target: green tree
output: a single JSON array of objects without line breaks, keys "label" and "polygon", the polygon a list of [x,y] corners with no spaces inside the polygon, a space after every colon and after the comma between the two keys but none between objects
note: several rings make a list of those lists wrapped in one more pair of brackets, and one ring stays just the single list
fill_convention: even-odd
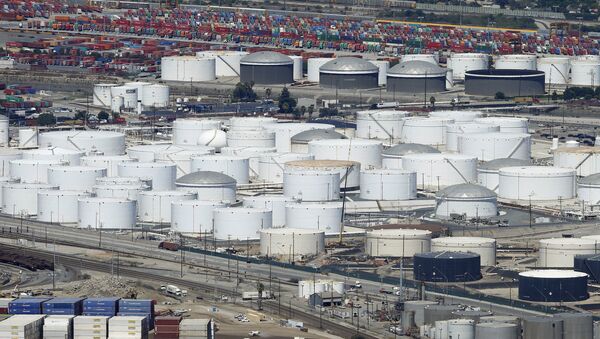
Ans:
[{"label": "green tree", "polygon": [[46,126],[55,125],[56,123],[56,119],[54,115],[49,113],[43,113],[38,116],[37,121],[38,126]]},{"label": "green tree", "polygon": [[103,111],[102,111],[98,113],[97,118],[100,120],[107,120],[111,117],[110,116],[107,112]]},{"label": "green tree", "polygon": [[232,100],[235,102],[254,102],[257,98],[257,96],[253,89],[253,83],[243,83],[239,82],[235,87],[232,93]]},{"label": "green tree", "polygon": [[267,88],[265,91],[265,95],[267,99],[270,99],[271,97],[272,92],[271,88]]},{"label": "green tree", "polygon": [[551,97],[551,98],[553,101],[557,101],[558,99],[558,95],[556,91],[553,91]]},{"label": "green tree", "polygon": [[76,111],[78,112],[74,115],[74,119],[77,120],[84,120],[86,117],[86,112],[84,111]]},{"label": "green tree", "polygon": [[430,103],[433,109],[435,109],[436,98],[433,96],[431,96],[430,99]]},{"label": "green tree", "polygon": [[297,103],[296,99],[292,98],[290,93],[286,86],[284,87],[278,99],[279,112],[282,113],[289,113],[293,112],[295,107],[296,107]]},{"label": "green tree", "polygon": [[315,109],[314,105],[311,104],[308,108],[308,115],[310,120],[312,117],[313,112],[314,114],[314,107]]},{"label": "green tree", "polygon": [[264,289],[264,284],[259,281],[257,282],[258,300],[258,310],[262,310],[262,296]]},{"label": "green tree", "polygon": [[300,107],[300,111],[302,118],[306,113],[307,110],[306,105],[305,107],[304,105]]},{"label": "green tree", "polygon": [[503,100],[507,98],[506,97],[504,93],[502,92],[497,92],[495,95],[495,99],[499,100]]}]

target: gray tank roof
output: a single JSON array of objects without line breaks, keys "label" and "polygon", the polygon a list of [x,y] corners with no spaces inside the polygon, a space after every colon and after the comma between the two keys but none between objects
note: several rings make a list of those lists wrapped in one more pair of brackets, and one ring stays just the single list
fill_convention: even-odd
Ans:
[{"label": "gray tank roof", "polygon": [[240,61],[241,63],[254,64],[293,64],[293,59],[287,56],[280,53],[269,51],[262,51],[260,52],[253,53],[243,57]]},{"label": "gray tank roof", "polygon": [[466,183],[464,184],[460,184],[449,186],[443,189],[436,193],[436,198],[486,198],[497,197],[496,193],[485,187],[474,184]]},{"label": "gray tank roof", "polygon": [[429,62],[418,60],[412,60],[410,61],[402,62],[396,65],[388,70],[388,75],[409,76],[432,76],[445,75],[448,70]]},{"label": "gray tank roof", "polygon": [[412,143],[405,143],[403,144],[399,144],[387,149],[381,153],[385,155],[397,156],[401,156],[409,154],[432,153],[442,153],[435,148],[431,146],[427,145]]},{"label": "gray tank roof", "polygon": [[301,132],[295,135],[291,139],[291,143],[307,143],[314,140],[337,139],[346,139],[347,137],[342,134],[332,130],[318,129],[312,129],[314,130],[309,130]]},{"label": "gray tank roof", "polygon": [[204,185],[227,184],[236,184],[236,180],[228,175],[223,174],[219,172],[207,171],[198,171],[183,176],[176,180],[176,185],[184,185],[188,186],[193,185]]},{"label": "gray tank roof", "polygon": [[580,179],[578,183],[580,184],[595,185],[600,185],[600,173],[594,173],[596,174],[592,174]]},{"label": "gray tank roof", "polygon": [[526,160],[509,158],[500,158],[496,159],[482,163],[479,167],[480,169],[489,170],[498,170],[505,167],[523,166],[532,164],[531,162]]},{"label": "gray tank roof", "polygon": [[356,72],[363,73],[373,73],[378,72],[379,68],[373,64],[363,59],[354,57],[340,57],[326,63],[321,66],[319,70],[325,72],[348,73],[352,73]]}]

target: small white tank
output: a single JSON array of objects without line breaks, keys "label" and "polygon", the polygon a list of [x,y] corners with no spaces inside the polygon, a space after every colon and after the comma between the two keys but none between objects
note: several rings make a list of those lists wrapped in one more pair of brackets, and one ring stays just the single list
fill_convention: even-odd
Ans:
[{"label": "small white tank", "polygon": [[416,253],[431,252],[431,232],[426,230],[410,229],[380,229],[378,230],[371,230],[366,232],[365,251],[370,257],[413,257]]},{"label": "small white tank", "polygon": [[141,99],[143,106],[147,107],[158,108],[169,107],[170,89],[168,86],[159,84],[153,84],[144,87],[143,93]]},{"label": "small white tank", "polygon": [[10,161],[22,159],[23,156],[22,151],[9,148],[0,149],[0,177],[7,177],[11,176],[10,171]]},{"label": "small white tank", "polygon": [[493,191],[485,187],[479,185],[468,183],[449,186],[441,190],[436,193],[436,217],[443,219],[451,219],[456,215],[465,217],[468,219],[482,219],[494,217],[498,215],[497,204],[497,196]]},{"label": "small white tank", "polygon": [[176,176],[178,178],[182,176],[190,173],[194,171],[192,164],[192,160],[194,157],[209,156],[213,156],[213,149],[205,149],[203,150],[191,150],[169,151],[171,150],[162,151],[156,154],[156,162],[163,162],[175,164],[177,169]]},{"label": "small white tank", "polygon": [[481,266],[496,266],[496,240],[491,238],[473,237],[441,237],[439,238],[432,239],[431,244],[431,252],[438,252],[446,251],[451,252],[468,252],[480,254]]},{"label": "small white tank", "polygon": [[528,119],[524,118],[508,117],[494,116],[492,117],[477,118],[473,120],[476,123],[482,123],[496,125],[500,126],[500,132],[524,133],[528,133]]},{"label": "small white tank", "polygon": [[473,122],[474,119],[482,117],[483,113],[480,111],[461,110],[453,111],[443,110],[437,111],[437,110],[429,113],[429,117],[434,118],[441,118],[452,119],[455,124],[461,124],[466,123]]},{"label": "small white tank", "polygon": [[260,249],[261,255],[271,257],[294,258],[297,256],[315,256],[325,252],[325,233],[321,231],[302,229],[278,228],[280,229],[268,229],[260,231]]},{"label": "small white tank", "polygon": [[574,169],[544,166],[522,166],[520,167],[507,167],[499,170],[499,185],[498,196],[501,198],[515,200],[549,200],[570,199],[575,197],[576,174]]},{"label": "small white tank", "polygon": [[82,157],[80,162],[82,166],[101,168],[106,169],[106,176],[112,177],[117,176],[118,172],[118,164],[125,162],[131,162],[136,161],[125,155],[108,155],[110,156],[102,155],[97,156],[86,156]]},{"label": "small white tank", "polygon": [[65,190],[61,189],[59,190],[40,190],[37,194],[37,220],[44,222],[63,224],[77,223],[78,219],[78,199],[84,197],[90,197],[90,192]]},{"label": "small white tank", "polygon": [[143,179],[152,179],[152,190],[159,191],[175,190],[176,170],[176,165],[174,164],[162,162],[158,163],[130,162],[125,162],[118,165],[118,175],[125,177],[137,177]]},{"label": "small white tank", "polygon": [[476,156],[481,161],[488,161],[503,158],[511,158],[523,160],[529,160],[531,157],[531,135],[524,133],[490,132],[488,133],[473,133],[458,135],[458,152],[462,154]]},{"label": "small white tank", "polygon": [[339,234],[341,227],[343,208],[342,202],[314,202],[312,203],[288,203],[286,206],[286,228],[297,228],[323,231],[327,234]]},{"label": "small white tank", "polygon": [[23,129],[19,129],[18,133],[19,143],[19,148],[33,148],[38,147],[38,133],[36,129],[28,128],[21,128]]},{"label": "small white tank", "polygon": [[358,111],[356,115],[356,135],[358,138],[369,139],[377,139],[392,143],[400,141],[402,130],[404,123],[404,119],[409,113],[405,111],[375,110],[368,110],[366,111]]},{"label": "small white tank", "polygon": [[382,167],[386,169],[403,169],[402,159],[405,155],[410,154],[438,153],[440,153],[440,151],[432,146],[419,144],[407,143],[401,143],[386,149],[382,152]]},{"label": "small white tank", "polygon": [[491,133],[500,131],[500,127],[497,125],[478,123],[466,122],[464,123],[456,123],[447,125],[446,136],[446,150],[450,152],[456,152],[459,150],[458,145],[458,137],[462,135],[474,133]]},{"label": "small white tank", "polygon": [[390,200],[392,201],[416,199],[417,195],[416,180],[416,173],[400,169],[375,169],[371,170],[363,170],[360,174],[360,198],[367,200]]},{"label": "small white tank", "polygon": [[136,202],[130,200],[114,198],[83,197],[78,200],[78,228],[110,230],[134,230],[136,226]]},{"label": "small white tank", "polygon": [[363,169],[377,168],[381,168],[382,160],[381,154],[383,147],[380,141],[364,139],[325,139],[323,140],[315,140],[309,142],[309,153],[314,155],[316,160],[336,160],[355,161],[360,163]]},{"label": "small white tank", "polygon": [[554,268],[572,268],[574,264],[574,258],[576,255],[597,254],[600,247],[596,241],[592,239],[572,238],[552,238],[550,239],[543,239],[539,241],[539,252],[538,267]]},{"label": "small white tank", "polygon": [[111,104],[111,88],[119,85],[113,84],[108,83],[106,84],[95,84],[93,90],[93,105],[98,106],[109,107]]},{"label": "small white tank", "polygon": [[172,231],[188,235],[206,236],[206,233],[212,233],[214,220],[213,213],[215,209],[228,207],[230,203],[218,201],[188,200],[178,200],[171,203],[171,229]]},{"label": "small white tank", "polygon": [[238,131],[247,130],[262,130],[266,126],[272,124],[277,123],[277,119],[269,117],[232,117],[229,121],[231,131],[232,130]]},{"label": "small white tank", "polygon": [[197,119],[176,119],[173,123],[173,130],[172,142],[176,145],[197,145],[199,136],[205,131],[216,130],[220,130],[222,126],[222,122],[219,120]]},{"label": "small white tank", "polygon": [[66,165],[75,166],[80,165],[80,159],[85,153],[80,151],[76,151],[68,149],[57,147],[50,147],[46,148],[42,148],[23,151],[22,159],[41,160],[49,160],[60,161],[66,163]]},{"label": "small white tank", "polygon": [[284,170],[283,187],[283,194],[296,200],[303,201],[326,201],[339,200],[340,196],[340,177],[339,172],[330,170],[309,170],[294,168],[287,168]]},{"label": "small white tank", "polygon": [[142,222],[155,223],[171,223],[171,207],[172,202],[186,200],[193,200],[196,198],[196,194],[190,192],[180,191],[139,191],[137,202],[138,206],[137,218]]},{"label": "small white tank", "polygon": [[97,197],[114,198],[129,199],[127,200],[137,201],[140,192],[145,191],[149,191],[150,187],[140,182],[136,184],[124,184],[102,185],[95,185],[92,189]]},{"label": "small white tank", "polygon": [[122,97],[123,99],[123,109],[133,109],[137,107],[138,95],[137,89],[134,87],[128,86],[119,86],[111,87],[111,98]]},{"label": "small white tank", "polygon": [[477,157],[459,154],[443,153],[428,153],[426,154],[410,154],[403,156],[402,161],[403,168],[408,171],[412,171],[417,173],[417,188],[438,190],[444,187],[464,183],[475,182],[477,177],[476,175],[477,161]]},{"label": "small white tank", "polygon": [[311,160],[315,158],[312,154],[296,153],[268,153],[260,155],[258,162],[258,176],[259,180],[271,183],[283,183],[283,173],[287,162],[302,160]]},{"label": "small white tank", "polygon": [[216,201],[225,201],[232,203],[236,201],[236,180],[222,173],[210,171],[197,171],[189,174],[177,179],[176,183],[177,189],[193,192],[197,194],[199,200]]},{"label": "small white tank", "polygon": [[245,197],[243,201],[243,206],[251,208],[259,208],[266,209],[272,211],[272,227],[277,228],[285,226],[286,204],[294,201],[292,198],[284,196],[278,195],[261,195],[257,196]]},{"label": "small white tank", "polygon": [[298,80],[302,80],[303,78],[303,58],[304,57],[300,56],[290,55],[292,56],[288,56],[293,60],[293,79],[297,81]]},{"label": "small white tank", "polygon": [[18,179],[5,176],[4,177],[0,177],[0,209],[2,206],[2,187],[7,184],[14,183],[18,183],[19,181],[19,179]]},{"label": "small white tank", "polygon": [[200,171],[212,171],[225,174],[235,179],[238,185],[241,184],[249,184],[249,159],[244,157],[227,155],[206,155],[202,156],[194,156],[191,160],[191,172]]},{"label": "small white tank", "polygon": [[216,129],[212,129],[210,130],[206,130],[202,132],[198,138],[198,144],[200,145],[212,147],[218,152],[227,145],[227,141],[226,132]]},{"label": "small white tank", "polygon": [[37,192],[44,190],[58,190],[58,187],[46,184],[36,183],[7,183],[2,186],[2,212],[14,216],[27,216],[34,215],[38,212],[37,197]]},{"label": "small white tank", "polygon": [[275,133],[270,131],[262,130],[233,130],[233,129],[227,132],[227,145],[231,147],[243,146],[248,147],[276,147],[275,138]]},{"label": "small white tank", "polygon": [[20,159],[10,161],[10,172],[12,177],[19,178],[22,183],[48,183],[48,168],[52,166],[64,166],[68,164],[60,160],[42,160]]},{"label": "small white tank", "polygon": [[415,117],[413,118],[406,118],[404,121],[401,140],[404,143],[415,143],[427,145],[442,145],[446,144],[446,139],[447,125],[455,122],[454,120],[449,118],[423,118]]},{"label": "small white tank", "polygon": [[340,185],[340,191],[354,191],[359,189],[360,183],[360,178],[361,164],[355,161],[333,160],[300,160],[296,161],[290,161],[285,164],[286,168],[301,170],[301,169],[308,170],[329,170],[339,172],[340,178],[339,187]]},{"label": "small white tank", "polygon": [[272,222],[272,212],[266,209],[239,207],[229,207],[227,208],[216,208],[213,213],[214,217],[214,237],[220,240],[236,240],[259,239],[261,230],[271,228]]},{"label": "small white tank", "polygon": [[452,319],[448,321],[448,338],[473,339],[475,339],[475,321],[471,319]]},{"label": "small white tank", "polygon": [[96,184],[96,178],[106,176],[107,171],[103,168],[80,166],[52,166],[48,168],[48,183],[52,185],[59,186],[61,190],[87,191],[91,191],[93,186]]},{"label": "small white tank", "polygon": [[301,133],[305,131],[319,129],[331,131],[334,131],[335,126],[329,124],[311,123],[275,123],[271,124],[264,125],[264,129],[275,133],[275,139],[276,147],[278,152],[291,152],[291,138],[297,134]]}]

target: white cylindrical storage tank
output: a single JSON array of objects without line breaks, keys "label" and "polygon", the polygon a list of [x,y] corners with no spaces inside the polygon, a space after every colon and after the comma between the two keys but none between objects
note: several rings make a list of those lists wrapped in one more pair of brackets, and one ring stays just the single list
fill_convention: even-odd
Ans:
[{"label": "white cylindrical storage tank", "polygon": [[286,228],[297,228],[324,231],[327,234],[339,234],[341,228],[343,208],[343,204],[340,202],[334,202],[320,203],[317,202],[313,203],[288,203],[286,206]]},{"label": "white cylindrical storage tank", "polygon": [[48,168],[51,166],[66,166],[65,162],[58,160],[41,160],[21,159],[10,161],[10,172],[12,177],[19,178],[21,183],[48,183]]},{"label": "white cylindrical storage tank", "polygon": [[211,81],[216,80],[216,63],[214,57],[179,56],[161,57],[161,80],[166,81],[194,82]]},{"label": "white cylindrical storage tank", "polygon": [[53,223],[78,223],[78,199],[84,197],[90,197],[90,192],[65,190],[61,189],[59,190],[42,190],[37,192],[37,220],[39,221]]},{"label": "white cylindrical storage tank", "polygon": [[176,184],[177,188],[181,190],[191,191],[197,194],[199,200],[212,201],[226,201],[232,203],[236,201],[236,180],[222,173],[210,171],[197,171],[199,172],[194,172],[177,179]]},{"label": "white cylindrical storage tank", "polygon": [[524,118],[508,117],[504,117],[495,116],[491,117],[478,118],[474,119],[474,123],[482,123],[496,125],[500,126],[500,132],[524,133],[528,133],[528,119]]},{"label": "white cylindrical storage tank", "polygon": [[167,150],[173,147],[178,147],[173,145],[164,143],[156,143],[158,144],[139,145],[128,147],[126,152],[128,157],[137,161],[142,162],[152,162],[156,161],[156,156],[158,152],[162,151]]},{"label": "white cylindrical storage tank", "polygon": [[458,152],[462,154],[476,156],[481,161],[488,161],[503,158],[511,158],[523,160],[529,160],[531,157],[531,135],[524,133],[512,133],[491,132],[487,133],[473,133],[458,135]]},{"label": "white cylindrical storage tank", "polygon": [[578,176],[588,176],[596,173],[600,173],[600,147],[590,147],[586,146],[570,147],[567,146],[556,149],[553,156],[554,161],[553,164],[557,167],[572,168],[576,170]]},{"label": "white cylindrical storage tank", "polygon": [[575,59],[570,61],[571,65],[571,78],[570,85],[575,86],[589,86],[594,87],[600,85],[600,61],[598,60]]},{"label": "white cylindrical storage tank", "polygon": [[523,166],[519,167],[507,167],[499,170],[499,185],[498,196],[501,198],[515,200],[549,200],[570,199],[575,197],[576,175],[575,170],[566,168],[543,166]]},{"label": "white cylindrical storage tank", "polygon": [[467,122],[465,123],[456,123],[447,125],[446,134],[446,151],[458,151],[458,139],[459,135],[469,134],[474,133],[486,133],[499,132],[501,128],[497,125],[486,124],[478,123]]},{"label": "white cylindrical storage tank", "polygon": [[176,177],[178,178],[182,176],[190,173],[194,171],[192,164],[195,157],[208,156],[213,156],[214,151],[211,147],[206,149],[190,150],[171,150],[159,151],[156,155],[156,162],[166,162],[171,163],[176,165],[177,169]]},{"label": "white cylindrical storage tank", "polygon": [[118,164],[126,162],[131,162],[136,161],[125,155],[116,155],[110,156],[100,155],[98,156],[86,156],[82,157],[80,162],[82,166],[101,168],[106,169],[106,176],[112,177],[113,176],[117,176],[118,172]]},{"label": "white cylindrical storage tank", "polygon": [[195,53],[197,57],[206,58],[215,58],[215,72],[217,77],[240,77],[240,62],[243,57],[249,54],[248,52],[238,51],[216,50],[207,50]]},{"label": "white cylindrical storage tank", "polygon": [[124,98],[121,96],[113,96],[115,97],[111,97],[111,103],[110,108],[111,106],[111,112],[116,113],[120,113],[124,108]]},{"label": "white cylindrical storage tank", "polygon": [[294,201],[292,198],[284,196],[278,195],[258,195],[260,196],[245,197],[243,202],[243,206],[245,207],[266,209],[272,211],[272,227],[277,228],[285,226],[286,204]]},{"label": "white cylindrical storage tank", "polygon": [[237,156],[247,158],[249,159],[249,174],[251,178],[255,178],[259,176],[260,166],[260,157],[264,154],[271,154],[277,151],[275,147],[250,147],[238,146],[236,147],[225,147],[221,148],[221,154],[226,155]]},{"label": "white cylindrical storage tank", "polygon": [[4,177],[0,177],[0,209],[2,206],[2,186],[12,183],[18,183],[19,181],[19,179],[5,176]]},{"label": "white cylindrical storage tank", "polygon": [[197,142],[200,145],[211,147],[213,147],[218,153],[222,148],[227,146],[227,139],[226,132],[216,129],[211,130],[207,130],[202,132],[198,138]]},{"label": "white cylindrical storage tank", "polygon": [[326,201],[339,200],[340,196],[340,176],[339,172],[331,170],[308,170],[300,168],[287,168],[284,170],[283,185],[283,194],[296,200],[303,201]]},{"label": "white cylindrical storage tank", "polygon": [[452,111],[443,110],[439,111],[433,111],[429,113],[429,117],[434,118],[442,118],[451,119],[458,124],[462,123],[473,122],[477,118],[481,118],[483,115],[483,113],[479,111],[462,110],[458,111]]},{"label": "white cylindrical storage tank", "polygon": [[100,177],[96,179],[97,185],[103,185],[107,186],[116,185],[128,185],[132,184],[139,185],[146,184],[149,188],[152,184],[150,179],[146,180],[143,180],[137,177],[129,177],[109,176],[104,177]]},{"label": "white cylindrical storage tank", "polygon": [[168,86],[159,84],[153,84],[144,87],[142,96],[141,97],[142,105],[146,107],[161,108],[169,106],[170,100],[170,89]]},{"label": "white cylindrical storage tank", "polygon": [[330,281],[326,281],[318,280],[315,281],[311,280],[300,280],[298,283],[298,288],[299,290],[298,297],[302,297],[308,299],[312,294],[317,293],[321,293],[326,292]]},{"label": "white cylindrical storage tank", "polygon": [[95,184],[97,178],[106,176],[107,170],[103,168],[80,166],[52,166],[48,168],[48,183],[52,185],[59,186],[61,190],[90,191]]},{"label": "white cylindrical storage tank", "polygon": [[325,252],[325,234],[323,231],[302,229],[279,228],[281,229],[268,229],[260,231],[260,251],[261,255],[271,257],[280,257],[293,258],[297,256],[315,256]]},{"label": "white cylindrical storage tank", "polygon": [[131,200],[116,198],[83,197],[78,200],[78,228],[112,230],[133,230],[136,226],[136,202]]},{"label": "white cylindrical storage tank", "polygon": [[545,72],[545,84],[556,84],[565,85],[569,82],[570,64],[570,57],[566,56],[540,56],[537,60],[537,70]]},{"label": "white cylindrical storage tank", "polygon": [[402,159],[404,155],[411,154],[441,153],[440,151],[433,147],[428,145],[417,144],[411,143],[401,143],[386,149],[382,153],[382,167],[386,169],[402,169]]},{"label": "white cylindrical storage tank", "polygon": [[122,155],[125,151],[125,136],[123,133],[108,131],[100,131],[88,130],[84,131],[75,130],[71,131],[56,131],[41,133],[39,136],[39,141],[40,147],[59,147],[89,154],[100,152],[105,155]]},{"label": "white cylindrical storage tank", "polygon": [[212,130],[220,130],[222,126],[222,122],[219,120],[197,119],[177,119],[173,122],[172,129],[173,133],[172,140],[173,144],[178,145],[197,145],[200,134],[205,131]]},{"label": "white cylindrical storage tank", "polygon": [[232,117],[229,121],[229,125],[231,130],[241,131],[242,130],[261,130],[268,125],[277,123],[279,121],[275,118],[269,117]]},{"label": "white cylindrical storage tank", "polygon": [[214,222],[214,235],[216,239],[223,240],[236,240],[259,239],[261,230],[271,228],[272,222],[272,212],[268,210],[259,208],[235,207],[228,207],[226,208],[217,208],[213,210]]},{"label": "white cylindrical storage tank", "polygon": [[370,60],[368,61],[378,67],[379,71],[378,76],[378,86],[383,86],[387,84],[387,73],[390,67],[390,62],[387,60]]},{"label": "white cylindrical storage tank", "polygon": [[535,54],[528,55],[524,54],[509,54],[507,55],[501,55],[497,57],[494,64],[494,68],[498,69],[537,70],[537,58]]},{"label": "white cylindrical storage tank", "polygon": [[497,207],[497,196],[493,191],[483,186],[467,183],[450,186],[445,188],[436,193],[436,217],[443,219],[451,219],[456,215],[464,216],[468,219],[475,218],[489,218],[497,216],[498,212]]},{"label": "white cylindrical storage tank", "polygon": [[111,89],[112,87],[119,86],[116,84],[95,84],[93,90],[93,105],[96,106],[111,107],[111,98],[112,100]]},{"label": "white cylindrical storage tank", "polygon": [[[23,158],[23,154],[22,151],[8,148],[2,148],[0,151],[0,177],[7,177],[11,176],[10,169],[10,162],[14,160],[18,160]],[[17,173],[15,177],[19,174]]]},{"label": "white cylindrical storage tank", "polygon": [[0,147],[8,147],[9,145],[9,118],[3,115],[0,115]]},{"label": "white cylindrical storage tank", "polygon": [[203,156],[198,156],[192,157],[191,164],[191,172],[202,171],[212,171],[225,174],[235,179],[238,184],[249,184],[249,159],[244,157],[224,155],[207,155]]},{"label": "white cylindrical storage tank", "polygon": [[600,203],[600,173],[596,173],[585,177],[580,179],[577,185],[577,195],[579,200],[583,201],[589,205],[596,205]]},{"label": "white cylindrical storage tank", "polygon": [[283,173],[287,162],[303,160],[311,160],[315,158],[312,154],[294,153],[267,153],[260,156],[258,162],[258,178],[262,181],[273,183],[283,183]]},{"label": "white cylindrical storage tank", "polygon": [[475,325],[475,338],[478,339],[493,338],[514,339],[518,339],[519,327],[517,324],[497,322],[486,322],[484,323],[479,323]]},{"label": "white cylindrical storage tank", "polygon": [[19,146],[19,148],[33,148],[38,147],[38,132],[36,129],[30,128],[23,128],[18,130]]},{"label": "white cylindrical storage tank", "polygon": [[406,118],[404,121],[404,125],[402,131],[401,141],[404,143],[415,143],[429,145],[442,145],[446,144],[446,126],[454,122],[454,120],[447,118],[420,118],[417,117],[413,118]]},{"label": "white cylindrical storage tank", "polygon": [[499,184],[499,170],[504,167],[525,166],[530,165],[530,160],[524,160],[508,158],[503,158],[501,159],[497,159],[480,164],[477,170],[477,183],[493,191],[497,192]]},{"label": "white cylindrical storage tank", "polygon": [[138,193],[137,205],[138,209],[137,213],[138,221],[152,223],[171,223],[171,206],[172,202],[186,200],[193,200],[196,198],[196,194],[190,192],[182,191],[142,191]]},{"label": "white cylindrical storage tank", "polygon": [[289,56],[293,61],[293,79],[297,81],[303,79],[303,57],[301,56],[291,56],[293,55]]},{"label": "white cylindrical storage tank", "polygon": [[137,107],[138,95],[137,88],[129,86],[116,86],[111,88],[111,98],[119,97],[123,97],[123,109],[133,109]]},{"label": "white cylindrical storage tank", "polygon": [[431,252],[431,232],[426,230],[412,229],[381,229],[377,230],[371,230],[366,232],[365,249],[365,253],[372,257],[413,257],[416,253]]},{"label": "white cylindrical storage tank", "polygon": [[125,177],[137,177],[143,179],[152,179],[152,190],[159,191],[175,190],[176,170],[176,165],[174,164],[164,162],[156,163],[132,162],[125,162],[118,165],[118,175]]},{"label": "white cylindrical storage tank", "polygon": [[38,202],[37,195],[39,191],[48,190],[58,190],[58,187],[46,184],[34,183],[6,183],[2,185],[2,212],[14,216],[24,216],[35,215],[38,210]]},{"label": "white cylindrical storage tank", "polygon": [[423,61],[438,65],[439,60],[439,56],[435,54],[406,54],[401,56],[401,61],[399,62],[416,61]]},{"label": "white cylindrical storage tank", "polygon": [[320,67],[326,63],[330,61],[336,59],[334,58],[309,58],[307,62],[307,79],[310,83],[311,82],[319,83],[320,79]]},{"label": "white cylindrical storage tank", "polygon": [[443,187],[453,185],[472,182],[476,181],[477,158],[473,156],[469,156],[460,154],[440,153],[430,153],[428,154],[411,154],[405,155],[402,159],[402,165],[405,170],[412,171],[417,173],[417,187],[438,190]]},{"label": "white cylindrical storage tank", "polygon": [[134,88],[136,89],[137,97],[137,101],[142,101],[143,99],[145,89],[149,86],[153,84],[148,82],[134,81],[136,82],[127,82],[123,85],[129,87]]},{"label": "white cylindrical storage tank", "polygon": [[475,339],[475,321],[471,319],[452,319],[448,321],[448,338],[473,339]]},{"label": "white cylindrical storage tank", "polygon": [[363,170],[360,174],[360,198],[367,200],[379,200],[392,201],[416,199],[417,195],[416,181],[416,173],[400,169],[375,169],[371,170]]},{"label": "white cylindrical storage tank", "polygon": [[409,113],[404,111],[376,110],[368,110],[366,111],[358,111],[356,115],[356,135],[358,138],[369,139],[375,139],[384,140],[392,143],[397,142],[400,140],[404,123],[404,119]]},{"label": "white cylindrical storage tank", "polygon": [[317,140],[309,142],[309,153],[314,155],[316,160],[336,160],[355,161],[360,163],[363,169],[377,168],[381,168],[382,158],[382,144],[380,141],[364,139],[331,139],[327,140]]},{"label": "white cylindrical storage tank", "polygon": [[491,238],[475,237],[439,237],[431,240],[431,252],[440,252],[444,251],[451,252],[471,252],[480,255],[481,266],[496,266],[496,240]]},{"label": "white cylindrical storage tank", "polygon": [[43,160],[60,161],[70,166],[76,166],[80,165],[80,160],[84,153],[85,152],[76,151],[68,149],[57,147],[50,147],[48,148],[42,148],[23,151],[22,155],[22,159],[39,160]]},{"label": "white cylindrical storage tank", "polygon": [[573,238],[552,238],[548,239],[543,239],[539,241],[539,250],[538,267],[558,268],[572,268],[574,265],[574,259],[576,255],[596,254],[598,247],[597,241],[593,239]]},{"label": "white cylindrical storage tank", "polygon": [[490,58],[488,54],[474,53],[454,53],[449,57],[448,62],[448,68],[453,70],[453,76],[454,80],[464,81],[465,77],[465,72],[473,70],[483,70],[489,68],[489,60]]},{"label": "white cylindrical storage tank", "polygon": [[218,201],[190,200],[179,200],[171,202],[171,230],[185,235],[204,236],[208,233],[211,233],[213,229],[213,222],[214,220],[213,213],[215,209],[228,207],[229,203]]},{"label": "white cylindrical storage tank", "polygon": [[359,189],[360,185],[360,178],[361,164],[355,161],[333,160],[300,160],[296,161],[291,161],[286,163],[284,167],[299,170],[327,170],[339,172],[340,179],[339,183],[340,191],[353,191]]},{"label": "white cylindrical storage tank", "polygon": [[144,191],[148,191],[150,187],[140,182],[136,184],[124,184],[102,185],[94,185],[92,189],[97,197],[116,198],[129,199],[127,200],[137,201],[140,192]]},{"label": "white cylindrical storage tank", "polygon": [[308,143],[314,140],[333,139],[346,139],[346,136],[334,130],[334,131],[318,129],[319,130],[310,130],[299,133],[291,137],[291,151],[297,153],[308,153]]},{"label": "white cylindrical storage tank", "polygon": [[308,130],[321,129],[325,130],[334,131],[335,126],[329,124],[311,123],[278,123],[274,124],[271,124],[264,126],[264,129],[271,131],[275,133],[275,137],[276,147],[278,152],[291,152],[291,138],[297,134]]},{"label": "white cylindrical storage tank", "polygon": [[231,130],[227,132],[227,146],[234,147],[240,146],[251,147],[276,147],[275,138],[275,133],[270,131],[262,130]]}]

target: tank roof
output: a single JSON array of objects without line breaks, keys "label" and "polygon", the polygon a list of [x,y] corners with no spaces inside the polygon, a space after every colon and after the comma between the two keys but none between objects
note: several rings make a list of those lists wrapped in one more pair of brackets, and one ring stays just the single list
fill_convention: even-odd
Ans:
[{"label": "tank roof", "polygon": [[176,184],[185,185],[193,185],[216,184],[235,184],[237,180],[227,175],[223,174],[219,172],[207,171],[197,171],[183,176],[176,180]]},{"label": "tank roof", "polygon": [[420,60],[411,60],[400,63],[388,70],[388,75],[409,76],[439,76],[447,74],[447,69],[442,68],[432,63]]},{"label": "tank roof", "polygon": [[333,130],[321,129],[312,129],[314,130],[309,130],[301,132],[292,136],[291,141],[293,143],[307,143],[314,140],[333,139],[347,139],[347,137],[340,133]]},{"label": "tank roof", "polygon": [[398,144],[383,151],[382,154],[385,155],[391,155],[400,156],[408,154],[425,153],[442,153],[434,147],[428,145],[413,143],[405,143],[403,144]]},{"label": "tank roof", "polygon": [[580,184],[591,185],[600,185],[600,173],[594,173],[596,174],[592,174],[580,179],[578,183]]},{"label": "tank roof", "polygon": [[466,259],[480,257],[480,255],[475,253],[467,252],[461,252],[441,251],[436,252],[427,252],[419,253],[415,254],[415,257],[435,258],[438,259]]},{"label": "tank roof", "polygon": [[574,278],[587,277],[586,273],[579,272],[571,270],[565,270],[550,269],[546,270],[533,270],[519,273],[519,276],[523,277],[540,278]]},{"label": "tank roof", "polygon": [[333,60],[327,62],[321,66],[319,70],[323,72],[340,72],[347,73],[362,72],[366,72],[371,73],[378,72],[379,68],[370,62],[361,58],[351,57],[340,57]]},{"label": "tank roof", "polygon": [[524,166],[529,165],[530,161],[518,159],[508,158],[500,158],[492,160],[483,163],[479,165],[479,169],[490,170],[498,170],[501,168],[505,167]]},{"label": "tank roof", "polygon": [[465,184],[460,184],[449,186],[437,192],[436,197],[439,198],[488,198],[497,197],[496,193],[487,188],[483,186],[478,185],[469,183],[463,183]]},{"label": "tank roof", "polygon": [[293,60],[288,56],[277,52],[267,51],[261,51],[259,52],[253,53],[243,57],[240,61],[241,63],[262,64],[292,64]]}]

